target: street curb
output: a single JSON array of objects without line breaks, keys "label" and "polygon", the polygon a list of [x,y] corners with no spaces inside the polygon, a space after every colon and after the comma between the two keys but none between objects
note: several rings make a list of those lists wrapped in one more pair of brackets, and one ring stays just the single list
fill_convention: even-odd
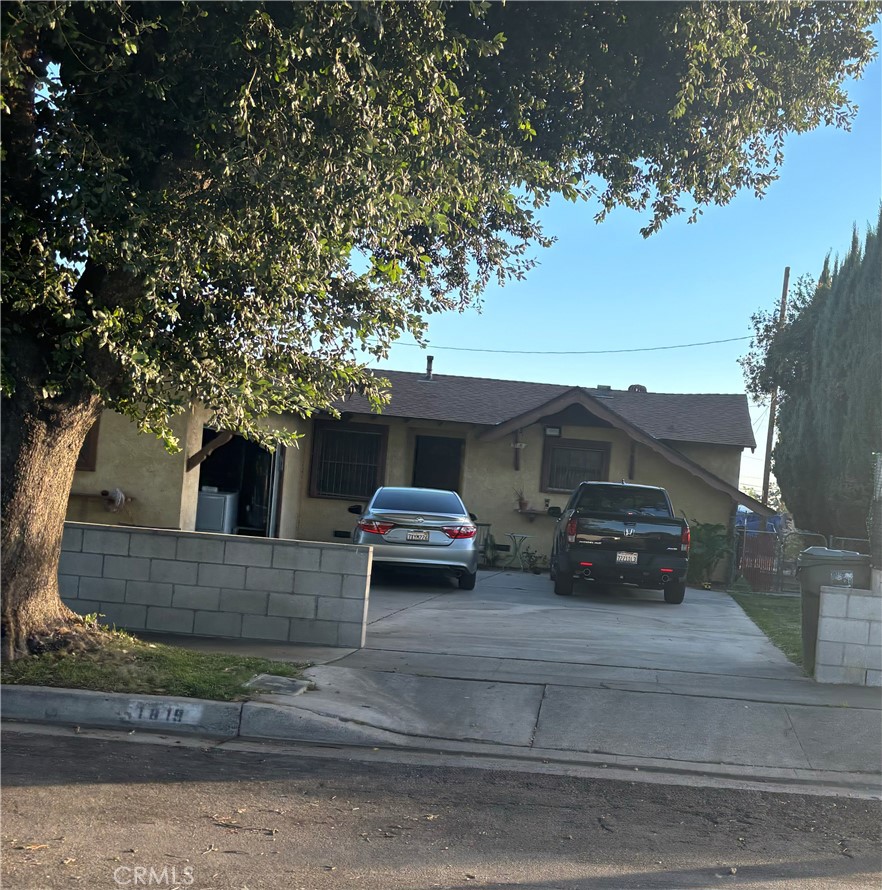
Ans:
[{"label": "street curb", "polygon": [[525,767],[530,763],[609,768],[608,778],[622,778],[626,770],[629,778],[663,782],[666,775],[676,783],[689,776],[700,784],[743,782],[781,792],[857,795],[879,799],[882,795],[879,774],[837,772],[674,761],[616,755],[518,747],[487,742],[478,743],[405,734],[288,705],[260,701],[224,702],[169,696],[136,695],[33,686],[2,685],[2,721],[11,729],[17,723],[118,730],[191,736],[228,742],[360,747],[414,754],[421,752],[472,758],[487,761],[513,759]]},{"label": "street curb", "polygon": [[251,739],[276,741],[295,740],[299,742],[339,745],[399,747],[403,744],[413,744],[413,738],[367,724],[284,705],[256,701],[243,703],[239,732],[241,739]]},{"label": "street curb", "polygon": [[181,697],[140,695],[21,685],[2,685],[2,715],[4,719],[44,723],[77,725],[131,730],[146,729],[219,738],[233,738],[238,736],[242,709],[242,702],[221,702]]}]

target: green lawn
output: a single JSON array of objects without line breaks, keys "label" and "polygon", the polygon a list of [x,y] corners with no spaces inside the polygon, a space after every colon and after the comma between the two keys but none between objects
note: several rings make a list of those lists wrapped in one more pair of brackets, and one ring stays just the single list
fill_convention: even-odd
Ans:
[{"label": "green lawn", "polygon": [[729,593],[748,616],[785,655],[788,659],[799,666],[803,666],[801,627],[801,602],[800,597],[776,596],[759,593]]},{"label": "green lawn", "polygon": [[200,652],[179,647],[144,642],[122,631],[101,631],[99,645],[73,646],[18,660],[3,666],[2,683],[85,689],[99,691],[180,696],[226,701],[248,699],[250,691],[243,685],[260,672],[289,677],[298,677],[304,666],[258,658]]}]

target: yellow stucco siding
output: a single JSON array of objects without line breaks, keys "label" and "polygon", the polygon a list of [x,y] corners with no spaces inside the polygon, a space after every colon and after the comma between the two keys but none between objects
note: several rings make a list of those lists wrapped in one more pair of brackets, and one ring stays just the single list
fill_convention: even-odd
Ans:
[{"label": "yellow stucco siding", "polygon": [[732,501],[727,494],[711,487],[702,480],[685,470],[669,463],[665,458],[642,445],[638,445],[636,464],[635,483],[660,485],[668,491],[676,514],[690,522],[729,524],[732,508]]},{"label": "yellow stucco siding", "polygon": [[737,488],[739,481],[743,449],[736,446],[713,445],[692,443],[672,443],[672,447],[728,483]]},{"label": "yellow stucco siding", "polygon": [[[416,436],[450,436],[464,440],[461,495],[480,523],[489,523],[496,543],[509,544],[508,532],[529,535],[528,546],[542,554],[549,554],[554,521],[544,513],[548,506],[564,507],[569,494],[541,491],[543,450],[546,440],[542,424],[535,424],[519,432],[524,448],[513,449],[513,435],[489,442],[477,438],[487,428],[455,423],[440,423],[370,415],[353,418],[354,422],[388,428],[384,482],[389,485],[411,485]],[[204,415],[181,417],[175,425],[184,451],[170,456],[155,437],[140,434],[127,419],[108,411],[101,418],[96,471],[76,473],[73,491],[92,495],[118,487],[134,499],[118,514],[106,512],[101,501],[71,497],[67,519],[115,524],[119,523],[190,530],[194,528],[200,469],[186,472],[186,457],[201,448]],[[561,437],[610,443],[608,479],[664,486],[668,491],[678,514],[696,522],[730,523],[732,499],[645,446],[633,443],[629,436],[616,428],[562,426]],[[279,537],[329,542],[345,540],[334,536],[334,531],[350,531],[357,520],[347,509],[356,499],[318,498],[309,496],[314,424],[287,418],[284,425],[304,433],[297,446],[286,449],[281,495]],[[740,451],[733,447],[688,445],[678,450],[733,485],[737,483]],[[519,513],[513,489],[522,488],[531,507],[538,515]],[[630,480],[632,446],[634,474]]]},{"label": "yellow stucco siding", "polygon": [[[477,439],[483,429],[455,423],[435,424],[391,418],[361,416],[352,420],[388,427],[385,479],[387,485],[410,485],[413,471],[414,440],[417,435],[452,436],[465,439],[463,477],[460,492],[468,508],[477,516],[478,522],[489,523],[496,543],[509,544],[508,533],[531,535],[526,544],[540,553],[549,554],[554,521],[544,513],[548,506],[564,507],[569,495],[541,491],[544,427],[538,423],[521,431],[519,438],[525,447],[515,450],[511,435],[491,442]],[[629,480],[632,440],[625,432],[612,428],[563,426],[561,437],[602,442],[610,444],[609,478],[666,487],[678,513],[698,521],[728,524],[731,511],[730,498],[641,444],[635,445],[633,480]],[[301,539],[331,541],[335,530],[351,530],[356,520],[346,509],[356,500],[309,497],[309,478],[312,444],[310,435],[301,442],[300,456],[301,476],[295,489],[286,470],[287,487],[282,502],[302,498],[295,535]],[[543,515],[525,515],[518,511],[514,489],[522,488],[531,508],[543,511]],[[699,447],[688,455],[697,462],[719,456],[711,447]],[[713,466],[727,468],[733,457],[727,454],[713,462]],[[516,452],[519,456],[520,470],[515,469]],[[283,524],[283,536],[293,528]]]},{"label": "yellow stucco siding", "polygon": [[[173,428],[183,449],[172,456],[155,436],[140,433],[134,423],[113,411],[105,410],[100,420],[95,471],[76,470],[66,516],[68,520],[91,522],[114,525],[127,524],[161,528],[192,530],[195,522],[195,508],[198,489],[198,472],[186,473],[186,457],[201,446],[202,425],[201,417],[190,414],[174,419]],[[119,513],[108,512],[100,499],[89,497],[118,488],[131,499]]]}]

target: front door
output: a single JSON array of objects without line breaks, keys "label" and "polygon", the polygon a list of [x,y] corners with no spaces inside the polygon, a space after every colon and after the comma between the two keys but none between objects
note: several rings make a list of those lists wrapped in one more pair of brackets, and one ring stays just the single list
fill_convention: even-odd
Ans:
[{"label": "front door", "polygon": [[418,436],[415,440],[415,444],[412,486],[459,491],[462,479],[462,467],[464,448],[464,440],[450,437]]}]

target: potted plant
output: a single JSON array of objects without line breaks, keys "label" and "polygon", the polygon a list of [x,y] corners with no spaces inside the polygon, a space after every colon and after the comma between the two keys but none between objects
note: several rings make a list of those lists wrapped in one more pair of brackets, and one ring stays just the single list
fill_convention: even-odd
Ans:
[{"label": "potted plant", "polygon": [[521,554],[525,570],[537,574],[541,574],[547,563],[547,557],[527,546],[523,549]]},{"label": "potted plant", "polygon": [[525,496],[523,489],[519,488],[515,488],[514,491],[517,501],[518,509],[522,511],[526,510],[529,506],[529,502]]}]

